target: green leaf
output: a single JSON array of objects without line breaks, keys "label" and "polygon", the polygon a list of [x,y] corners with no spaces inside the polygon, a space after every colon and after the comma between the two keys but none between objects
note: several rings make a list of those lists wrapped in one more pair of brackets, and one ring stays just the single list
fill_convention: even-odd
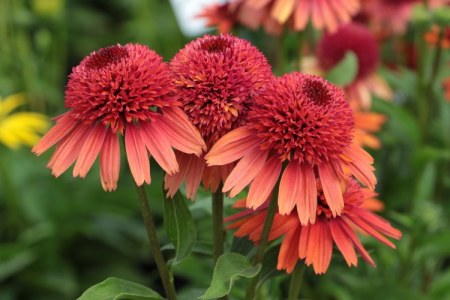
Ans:
[{"label": "green leaf", "polygon": [[226,253],[219,257],[215,267],[212,280],[210,286],[206,291],[204,295],[199,298],[204,299],[213,299],[222,297],[226,295],[230,292],[234,282],[240,277],[251,278],[255,277],[261,271],[261,264],[254,266],[252,266],[246,257],[240,254],[234,253]]},{"label": "green leaf", "polygon": [[353,81],[357,74],[358,70],[358,62],[357,57],[352,51],[348,51],[342,60],[331,70],[327,73],[326,78],[329,81],[335,84],[340,86],[344,86],[349,84]]},{"label": "green leaf", "polygon": [[160,300],[165,299],[157,293],[151,289],[139,284],[121,279],[111,277],[102,282],[95,285],[91,287],[82,294],[77,300]]},{"label": "green leaf", "polygon": [[196,242],[196,231],[190,210],[189,209],[184,198],[179,191],[177,192],[172,199],[168,198],[164,200],[164,225],[167,235],[174,245],[176,250],[175,252],[175,256],[172,261],[172,264],[175,265],[180,262],[190,254]]}]

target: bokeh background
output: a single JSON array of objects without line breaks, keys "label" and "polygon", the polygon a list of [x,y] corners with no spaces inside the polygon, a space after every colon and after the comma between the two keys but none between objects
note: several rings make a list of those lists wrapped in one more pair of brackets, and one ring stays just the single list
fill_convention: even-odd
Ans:
[{"label": "bokeh background", "polygon": [[[450,299],[450,103],[445,100],[442,82],[450,74],[448,49],[442,50],[441,68],[429,95],[417,95],[417,70],[406,65],[406,59],[389,43],[383,46],[381,54],[385,59],[379,71],[394,91],[393,102],[374,99],[373,110],[385,114],[389,119],[378,134],[383,146],[373,152],[379,182],[377,190],[385,206],[381,214],[403,232],[404,236],[397,244],[396,252],[369,239],[364,241],[377,264],[376,270],[361,261],[357,268],[348,268],[341,257],[335,256],[326,275],[316,276],[309,267],[303,280],[301,296],[306,299]],[[114,276],[148,285],[158,291],[162,291],[155,265],[150,254],[131,176],[122,168],[117,193],[104,193],[99,182],[98,167],[93,167],[85,180],[73,179],[69,171],[56,180],[45,166],[51,154],[35,157],[26,146],[13,150],[0,144],[0,300],[25,299],[75,299],[87,288],[109,277]],[[0,0],[0,96],[4,98],[15,93],[25,92],[27,102],[20,110],[37,112],[53,117],[64,112],[64,88],[71,68],[90,52],[112,44],[134,42],[148,45],[168,60],[192,38],[182,35],[168,0]],[[197,244],[193,254],[175,269],[175,281],[182,299],[196,299],[208,287],[212,272],[209,199],[207,193],[201,193],[191,207],[198,232]],[[148,190],[161,234],[162,244],[168,244],[162,225],[162,173],[154,163],[152,169],[152,185]],[[237,29],[235,33],[251,41],[263,51],[274,65],[279,65],[274,38],[261,31]],[[262,295],[267,294],[267,299],[285,299],[289,279],[281,273],[275,272],[263,288]],[[294,70],[295,57],[286,52],[284,70],[274,68],[276,73]],[[297,34],[288,33],[284,37],[286,46],[297,50]],[[236,251],[249,246],[245,240],[232,243],[230,236],[228,245]],[[417,107],[425,107],[431,113],[425,123],[420,120]],[[410,27],[402,38],[413,43],[415,38],[414,31]],[[431,62],[436,49],[430,49],[425,60]],[[232,295],[239,297],[244,291],[238,285]],[[276,254],[268,257],[275,264]],[[233,201],[227,198],[226,204],[230,207]],[[389,66],[402,60],[396,68]],[[165,253],[171,253],[168,245]]]}]

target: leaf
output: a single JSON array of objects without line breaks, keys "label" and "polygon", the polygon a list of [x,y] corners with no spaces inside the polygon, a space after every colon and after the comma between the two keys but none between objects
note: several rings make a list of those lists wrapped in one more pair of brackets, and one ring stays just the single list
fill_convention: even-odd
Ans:
[{"label": "leaf", "polygon": [[357,74],[358,70],[358,64],[357,57],[352,51],[348,51],[342,60],[331,70],[327,73],[326,78],[329,81],[337,85],[341,86],[345,86],[349,84],[353,81]]},{"label": "leaf", "polygon": [[414,202],[417,204],[422,201],[428,201],[432,199],[434,193],[434,189],[437,176],[437,170],[436,163],[432,161],[429,161],[424,168],[418,182],[416,186],[416,190]]},{"label": "leaf", "polygon": [[261,271],[261,264],[257,264],[256,266],[252,266],[246,257],[240,254],[234,253],[226,253],[219,257],[215,266],[212,280],[210,286],[206,291],[204,295],[199,298],[204,299],[213,299],[222,297],[226,295],[230,292],[234,282],[240,277],[251,278],[255,277]]},{"label": "leaf", "polygon": [[196,242],[196,231],[190,210],[189,209],[184,198],[178,190],[172,199],[166,198],[164,202],[164,225],[167,235],[174,245],[176,250],[175,252],[175,256],[172,261],[172,264],[175,265],[180,262],[190,254]]},{"label": "leaf", "polygon": [[157,293],[151,289],[142,285],[132,282],[117,278],[111,277],[102,282],[95,285],[86,290],[77,300],[160,300],[165,299]]}]

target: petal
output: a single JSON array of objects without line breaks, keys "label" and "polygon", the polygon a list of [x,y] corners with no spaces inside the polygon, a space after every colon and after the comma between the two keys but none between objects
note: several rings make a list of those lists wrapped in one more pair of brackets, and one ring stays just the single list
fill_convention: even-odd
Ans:
[{"label": "petal", "polygon": [[190,167],[187,171],[186,176],[186,197],[191,200],[195,199],[195,197],[201,181],[205,165],[205,161],[203,157],[198,157],[194,155],[190,155]]},{"label": "petal", "polygon": [[79,125],[60,142],[50,160],[47,166],[51,169],[54,176],[57,177],[59,176],[69,168],[78,156],[91,128],[91,127],[83,125]]},{"label": "petal", "polygon": [[333,241],[330,230],[326,221],[318,220],[315,224],[311,225],[309,242],[307,255],[305,263],[308,265],[312,264],[316,274],[322,274],[326,272],[330,263],[332,254],[333,245]]},{"label": "petal", "polygon": [[164,188],[167,192],[167,197],[173,197],[179,188],[182,184],[186,177],[187,172],[191,167],[191,159],[190,159],[192,155],[183,153],[176,150],[175,154],[180,168],[180,172],[170,175],[166,173],[164,183]]},{"label": "petal", "polygon": [[165,117],[161,117],[155,121],[153,125],[156,130],[162,132],[166,135],[167,139],[174,148],[182,152],[190,154],[194,154],[198,156],[202,154],[204,147],[206,150],[206,146],[199,133],[193,133],[193,128],[186,128],[186,125],[182,126],[184,123],[179,122],[177,123],[171,119]]},{"label": "petal", "polygon": [[357,258],[356,253],[354,249],[352,241],[338,224],[332,219],[329,223],[332,236],[338,248],[343,255],[349,267],[353,265],[357,267]]},{"label": "petal", "polygon": [[385,237],[369,224],[367,223],[358,216],[354,214],[350,215],[348,215],[348,219],[351,221],[358,227],[367,233],[386,245],[394,249],[397,247],[389,240]]},{"label": "petal", "polygon": [[325,162],[318,167],[321,184],[324,195],[327,203],[329,207],[332,212],[333,216],[340,215],[342,211],[344,206],[343,195],[338,177],[333,167]]},{"label": "petal", "polygon": [[78,156],[77,162],[75,164],[73,171],[73,177],[79,176],[83,179],[85,177],[92,166],[100,151],[103,145],[104,140],[106,135],[106,128],[101,124],[91,128]]},{"label": "petal", "polygon": [[294,13],[294,28],[296,31],[301,30],[303,30],[306,26],[308,22],[310,13],[311,5],[309,1],[300,1],[297,5],[296,9]]},{"label": "petal", "polygon": [[373,158],[365,151],[359,146],[354,145],[344,154],[352,160],[348,163],[348,167],[351,173],[364,185],[373,190],[376,184],[377,180],[374,174],[374,168],[371,164],[373,163]]},{"label": "petal", "polygon": [[267,160],[262,168],[251,184],[249,192],[247,198],[247,207],[255,209],[261,206],[269,197],[279,177],[281,171],[282,165],[280,161],[277,156],[273,156]]},{"label": "petal", "polygon": [[291,273],[294,269],[299,259],[298,254],[298,247],[300,236],[300,228],[295,229],[297,230],[292,230],[286,234],[281,244],[278,257],[277,268],[278,270],[285,269],[287,273]]},{"label": "petal", "polygon": [[263,167],[265,163],[266,158],[268,154],[268,151],[262,151],[258,148],[253,149],[242,158],[230,174],[224,184],[222,191],[226,192],[231,190],[230,197],[234,197],[251,182]]},{"label": "petal", "polygon": [[356,235],[350,225],[343,221],[343,219],[336,219],[336,223],[345,231],[347,235],[352,241],[356,249],[363,259],[374,267],[376,267],[376,265],[368,253],[364,248]]},{"label": "petal", "polygon": [[133,124],[129,124],[126,128],[125,135],[125,145],[127,157],[130,169],[134,179],[137,185],[140,186],[145,182],[149,185],[151,181],[150,172],[149,157],[144,143],[139,131],[140,129]]},{"label": "petal", "polygon": [[292,13],[292,12],[294,8],[295,0],[276,0],[273,4],[271,12],[271,16],[277,21],[282,24],[285,23]]},{"label": "petal", "polygon": [[357,209],[355,207],[355,211],[357,210],[356,215],[360,216],[362,220],[369,224],[377,230],[381,232],[386,235],[396,239],[400,239],[402,235],[401,231],[392,227],[390,223],[388,221],[373,213],[364,209]]},{"label": "petal", "polygon": [[106,135],[100,155],[100,173],[102,185],[104,190],[108,191],[112,191],[116,190],[117,186],[117,182],[119,177],[120,165],[120,146],[119,142],[118,135],[110,130],[106,134]]},{"label": "petal", "polygon": [[241,158],[247,154],[251,150],[259,145],[259,139],[256,135],[254,130],[250,129],[249,127],[243,126],[232,131],[228,133],[218,140],[211,149],[205,157],[208,165],[223,165],[228,164]]},{"label": "petal", "polygon": [[76,120],[75,122],[67,113],[62,115],[58,120],[55,126],[50,129],[37,144],[33,147],[32,152],[38,155],[40,155],[62,139],[71,133],[71,132],[77,124]]},{"label": "petal", "polygon": [[301,175],[299,189],[299,193],[300,197],[297,198],[297,211],[301,224],[305,225],[309,222],[313,225],[315,223],[317,211],[317,189],[316,180],[313,168],[310,164],[304,163],[300,165],[301,169]]},{"label": "petal", "polygon": [[158,127],[155,128],[153,123],[141,122],[140,121],[139,128],[140,135],[144,143],[151,155],[166,173],[173,174],[179,172],[179,166],[175,156],[175,154],[170,144],[166,138],[164,131],[160,131]]},{"label": "petal", "polygon": [[300,195],[301,175],[302,177],[300,164],[297,160],[293,160],[289,162],[281,178],[278,196],[278,201],[279,211],[281,215],[289,214],[293,209],[295,205],[299,198],[305,196],[301,194]]},{"label": "petal", "polygon": [[223,181],[221,175],[221,167],[225,167],[230,165],[226,165],[224,166],[205,166],[203,173],[202,179],[202,183],[205,190],[209,190],[213,192],[217,191],[219,184]]}]

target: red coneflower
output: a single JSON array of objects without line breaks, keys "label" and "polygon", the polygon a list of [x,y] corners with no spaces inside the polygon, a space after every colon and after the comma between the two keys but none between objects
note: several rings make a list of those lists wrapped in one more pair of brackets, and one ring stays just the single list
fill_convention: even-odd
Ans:
[{"label": "red coneflower", "polygon": [[358,71],[356,76],[352,83],[345,87],[347,96],[353,106],[355,103],[365,109],[369,108],[371,104],[371,94],[373,93],[382,98],[389,99],[393,96],[390,89],[383,79],[375,73],[379,63],[379,51],[377,42],[373,34],[365,26],[355,23],[351,23],[340,26],[336,32],[324,34],[319,42],[317,50],[317,57],[320,68],[326,71],[330,70],[340,62],[349,51],[353,52],[356,55],[358,64]]},{"label": "red coneflower", "polygon": [[[299,1],[291,0],[237,0],[232,2],[228,9],[242,25],[255,29],[263,25],[266,31],[273,34],[280,34],[284,25],[288,25],[292,29],[298,31],[304,30],[311,19],[314,28],[321,29],[325,28],[330,31],[336,30],[339,24],[350,22],[352,16],[358,12],[360,7],[360,0],[303,0]],[[220,25],[214,21],[220,21],[220,19],[209,18],[209,24]]]},{"label": "red coneflower", "polygon": [[100,49],[83,59],[81,63],[72,70],[66,90],[65,105],[71,110],[56,118],[56,124],[33,149],[38,156],[57,143],[56,150],[50,160],[48,166],[56,177],[62,174],[76,161],[73,171],[74,176],[85,177],[99,153],[102,187],[108,191],[116,190],[120,166],[120,152],[119,135],[123,135],[129,165],[137,186],[151,181],[148,151],[168,174],[172,174],[180,170],[172,147],[187,153],[201,154],[204,143],[196,130],[179,107],[181,103],[177,99],[169,68],[158,54],[142,45],[128,44],[124,46],[118,45]]},{"label": "red coneflower", "polygon": [[[370,235],[388,246],[395,249],[395,245],[384,236],[396,239],[401,239],[401,232],[390,225],[390,223],[364,207],[366,201],[373,201],[374,192],[361,188],[355,180],[349,179],[345,184],[345,191],[343,195],[344,203],[344,208],[340,216],[335,216],[329,207],[322,191],[318,192],[317,220],[314,224],[302,225],[295,213],[285,216],[279,213],[275,215],[274,222],[269,237],[271,241],[283,236],[278,258],[277,269],[285,269],[288,274],[292,272],[299,259],[304,259],[307,266],[313,265],[316,274],[322,274],[326,272],[330,263],[334,243],[342,254],[349,267],[357,265],[357,256],[355,250],[359,253],[366,262],[375,267],[374,262],[359,240],[355,232],[360,232]],[[266,207],[255,211],[247,210],[241,212],[226,219],[226,222],[235,222],[228,226],[229,229],[238,228],[234,235],[240,237],[247,236],[258,244],[267,212]],[[238,203],[238,207],[243,205]]]},{"label": "red coneflower", "polygon": [[[262,53],[247,41],[230,35],[213,36],[205,35],[187,45],[177,53],[170,64],[175,77],[175,82],[184,110],[192,122],[199,130],[208,147],[212,146],[219,138],[231,130],[244,124],[251,103],[258,90],[266,84],[272,77],[271,67]],[[169,196],[173,196],[182,183],[186,178],[187,188],[187,198],[194,199],[201,180],[206,189],[216,191],[221,181],[225,180],[230,171],[230,165],[225,164],[221,167],[206,167],[203,157],[199,158],[193,155],[177,153],[182,172],[174,175],[167,174],[165,184]]]},{"label": "red coneflower", "polygon": [[[334,216],[341,214],[344,206],[340,181],[351,173],[365,185],[373,189],[376,182],[372,166],[373,158],[359,146],[352,143],[355,125],[351,109],[341,90],[319,77],[297,73],[292,73],[273,80],[258,97],[249,113],[247,124],[227,134],[218,141],[206,156],[208,165],[224,165],[241,159],[224,183],[223,192],[230,192],[231,197],[235,196],[244,188],[251,183],[246,206],[254,208],[261,206],[270,194],[282,172],[278,197],[279,210],[281,214],[289,214],[296,205],[301,224],[314,223],[316,218],[317,196],[316,177],[318,177],[327,202]],[[283,163],[287,167],[282,171]]]}]

